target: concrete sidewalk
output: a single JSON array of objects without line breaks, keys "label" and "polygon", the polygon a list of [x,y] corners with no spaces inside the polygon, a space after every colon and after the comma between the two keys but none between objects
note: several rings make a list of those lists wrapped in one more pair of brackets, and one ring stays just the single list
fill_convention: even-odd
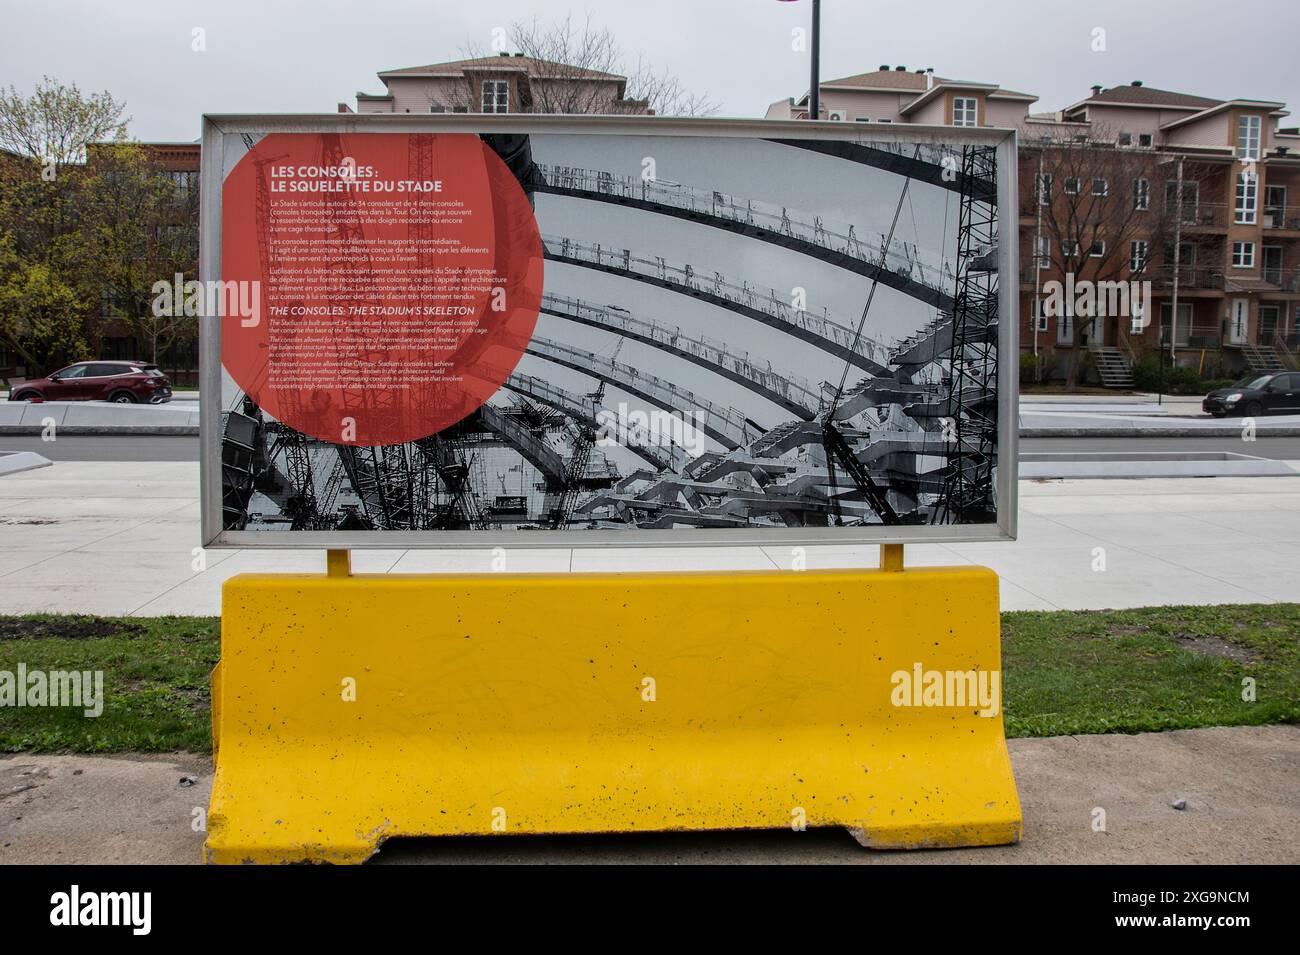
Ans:
[{"label": "concrete sidewalk", "polygon": [[[1019,538],[1014,542],[907,546],[909,565],[983,564],[1000,572],[1003,609],[1097,609],[1172,604],[1250,603],[1300,600],[1300,479],[1253,476],[1249,478],[1021,481]],[[203,570],[193,569],[199,543],[198,466],[192,462],[55,462],[51,467],[0,477],[0,613],[48,612],[159,615],[218,615],[222,581],[241,572],[324,572],[324,551],[209,550]],[[505,569],[510,572],[626,570],[791,569],[795,555],[788,547],[606,548],[508,549]],[[352,553],[355,572],[486,572],[492,569],[488,549],[466,550],[359,550]],[[807,567],[875,567],[879,559],[876,546],[833,545],[806,548]]]},{"label": "concrete sidewalk", "polygon": [[[1023,841],[1017,846],[907,852],[873,852],[860,848],[842,829],[547,837],[489,837],[393,840],[373,861],[386,864],[510,862],[533,863],[804,863],[877,864],[1134,863],[1295,864],[1300,854],[1300,726],[1194,729],[1136,736],[1112,735],[1013,740],[1009,743],[1024,815]],[[0,758],[0,864],[77,863],[199,863],[205,834],[194,826],[204,818],[211,790],[211,766],[205,756],[111,757],[22,755]],[[1104,810],[1104,832],[1094,829],[1098,809]],[[1178,798],[1186,799],[1185,811],[1171,808]]]}]

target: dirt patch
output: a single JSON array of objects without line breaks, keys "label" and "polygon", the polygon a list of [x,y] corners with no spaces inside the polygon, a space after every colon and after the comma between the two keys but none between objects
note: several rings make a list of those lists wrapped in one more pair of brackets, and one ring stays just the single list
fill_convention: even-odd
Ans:
[{"label": "dirt patch", "polygon": [[145,632],[145,627],[139,624],[110,621],[90,617],[56,616],[36,619],[16,618],[0,619],[0,640],[37,639],[55,638],[72,640],[106,638],[112,636],[132,636]]},{"label": "dirt patch", "polygon": [[1214,637],[1192,637],[1180,636],[1176,638],[1179,646],[1192,652],[1223,659],[1227,659],[1246,664],[1253,663],[1254,659],[1249,652],[1243,648]]},{"label": "dirt patch", "polygon": [[1112,637],[1117,636],[1134,636],[1143,635],[1149,633],[1149,628],[1142,625],[1115,625],[1109,628],[1107,635]]}]

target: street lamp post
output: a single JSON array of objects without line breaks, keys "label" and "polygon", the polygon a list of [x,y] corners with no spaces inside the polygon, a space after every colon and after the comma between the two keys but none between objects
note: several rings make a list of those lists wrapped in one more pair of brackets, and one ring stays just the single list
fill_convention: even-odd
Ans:
[{"label": "street lamp post", "polygon": [[[819,79],[820,0],[812,0],[811,45],[810,54],[810,85],[808,119],[819,119],[820,110]],[[779,0],[779,2],[794,2],[794,0]]]}]

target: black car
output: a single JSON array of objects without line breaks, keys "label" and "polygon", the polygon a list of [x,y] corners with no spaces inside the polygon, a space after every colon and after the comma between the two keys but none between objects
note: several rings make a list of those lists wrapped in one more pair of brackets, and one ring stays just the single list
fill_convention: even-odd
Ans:
[{"label": "black car", "polygon": [[1204,398],[1202,406],[1204,411],[1216,417],[1235,415],[1254,417],[1266,414],[1300,414],[1300,372],[1284,372],[1243,379],[1232,386],[1211,392]]}]

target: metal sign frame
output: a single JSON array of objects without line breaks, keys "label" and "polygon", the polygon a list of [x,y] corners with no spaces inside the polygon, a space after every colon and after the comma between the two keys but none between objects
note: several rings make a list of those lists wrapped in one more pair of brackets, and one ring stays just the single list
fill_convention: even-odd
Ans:
[{"label": "metal sign frame", "polygon": [[207,115],[203,116],[200,209],[200,278],[204,283],[221,278],[222,156],[226,137],[259,136],[271,133],[473,133],[618,134],[649,136],[801,139],[867,143],[889,142],[996,146],[999,269],[997,522],[974,524],[862,525],[850,527],[759,528],[672,530],[396,531],[240,531],[223,529],[221,502],[221,322],[200,318],[200,389],[208,397],[200,403],[202,546],[218,548],[318,549],[478,549],[495,547],[772,546],[968,542],[1015,539],[1017,531],[1018,363],[1018,322],[1017,143],[1014,129],[966,127],[740,119],[698,119],[640,116],[594,116],[455,114],[282,114],[278,115]]}]

